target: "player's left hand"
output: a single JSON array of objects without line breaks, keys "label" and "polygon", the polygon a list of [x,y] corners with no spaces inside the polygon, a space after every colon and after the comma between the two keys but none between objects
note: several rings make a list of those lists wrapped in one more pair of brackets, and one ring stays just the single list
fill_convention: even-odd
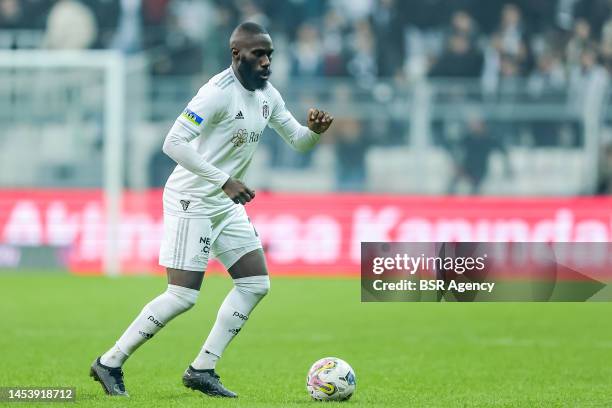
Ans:
[{"label": "player's left hand", "polygon": [[326,112],[322,110],[311,108],[308,112],[308,116],[307,125],[309,129],[316,133],[320,134],[326,131],[330,126],[334,118]]}]

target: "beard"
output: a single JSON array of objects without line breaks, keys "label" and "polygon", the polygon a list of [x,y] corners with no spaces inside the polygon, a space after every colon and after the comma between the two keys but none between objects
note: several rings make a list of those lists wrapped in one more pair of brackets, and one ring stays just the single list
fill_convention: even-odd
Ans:
[{"label": "beard", "polygon": [[264,79],[259,77],[255,77],[253,80],[253,84],[255,88],[256,89],[260,90],[265,88],[267,84],[267,79]]},{"label": "beard", "polygon": [[242,57],[238,66],[238,70],[241,75],[253,89],[262,89],[266,87],[268,79],[261,78],[254,66],[249,63]]}]

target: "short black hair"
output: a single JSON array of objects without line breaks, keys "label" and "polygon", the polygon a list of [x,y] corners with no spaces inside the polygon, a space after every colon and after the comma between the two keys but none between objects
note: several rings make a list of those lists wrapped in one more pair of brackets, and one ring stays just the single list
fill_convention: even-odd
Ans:
[{"label": "short black hair", "polygon": [[238,25],[233,31],[230,37],[230,48],[240,48],[239,43],[240,39],[248,38],[257,35],[269,35],[266,29],[261,25],[254,22],[245,22]]},{"label": "short black hair", "polygon": [[254,22],[248,21],[240,24],[235,28],[234,33],[241,32],[252,35],[265,34],[269,34],[267,30],[261,25]]}]

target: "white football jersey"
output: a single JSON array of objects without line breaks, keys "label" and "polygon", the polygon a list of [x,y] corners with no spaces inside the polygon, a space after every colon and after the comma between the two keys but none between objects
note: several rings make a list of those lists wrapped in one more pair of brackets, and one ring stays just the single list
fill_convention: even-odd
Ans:
[{"label": "white football jersey", "polygon": [[[164,210],[190,217],[210,217],[226,212],[236,205],[221,189],[229,176],[243,180],[266,125],[270,126],[288,143],[297,150],[306,150],[318,143],[319,135],[300,125],[286,108],[283,100],[278,91],[269,83],[264,89],[252,91],[245,89],[236,77],[232,66],[215,76],[199,90],[197,94],[188,104],[184,111],[177,119],[166,139],[164,149],[178,164],[169,178],[164,189]],[[181,162],[181,155],[171,154],[167,148],[181,143],[189,143],[201,157],[201,163],[194,162],[194,157],[189,157],[190,162]],[[186,150],[180,153],[194,153]]]}]

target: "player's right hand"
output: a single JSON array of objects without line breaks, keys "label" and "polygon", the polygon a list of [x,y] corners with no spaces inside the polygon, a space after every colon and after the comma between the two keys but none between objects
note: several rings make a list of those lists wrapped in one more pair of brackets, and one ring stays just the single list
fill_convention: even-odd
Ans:
[{"label": "player's right hand", "polygon": [[244,204],[253,200],[255,196],[255,192],[247,187],[247,186],[240,181],[230,177],[222,187],[222,189],[234,203],[239,204]]}]

